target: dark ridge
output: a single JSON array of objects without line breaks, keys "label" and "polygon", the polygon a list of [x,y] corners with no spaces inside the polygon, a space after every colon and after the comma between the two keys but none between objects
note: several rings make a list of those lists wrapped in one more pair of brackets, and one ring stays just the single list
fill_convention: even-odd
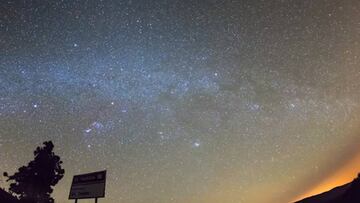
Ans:
[{"label": "dark ridge", "polygon": [[358,177],[351,182],[334,188],[334,189],[328,191],[314,196],[312,196],[296,202],[294,203],[360,203],[360,175],[359,173]]}]

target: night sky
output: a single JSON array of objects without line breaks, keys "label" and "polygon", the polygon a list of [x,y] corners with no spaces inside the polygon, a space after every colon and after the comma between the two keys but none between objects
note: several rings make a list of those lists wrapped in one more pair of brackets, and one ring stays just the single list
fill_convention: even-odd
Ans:
[{"label": "night sky", "polygon": [[[309,190],[338,170],[340,166],[358,154],[360,143],[360,0],[274,0],[268,1],[198,0],[97,0],[21,0],[0,2],[0,170],[12,173],[33,159],[32,151],[44,141],[51,140],[55,143],[55,151],[64,161],[65,176],[55,188],[53,195],[57,203],[66,203],[73,175],[107,169],[106,197],[98,202],[107,203],[276,203],[290,201]],[[2,176],[0,186],[8,187]]]}]

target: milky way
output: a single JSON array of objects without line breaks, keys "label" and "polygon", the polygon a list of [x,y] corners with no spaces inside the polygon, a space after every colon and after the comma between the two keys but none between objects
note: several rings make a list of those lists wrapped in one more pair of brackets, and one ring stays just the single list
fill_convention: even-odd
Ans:
[{"label": "milky way", "polygon": [[[0,2],[0,169],[11,173],[32,159],[32,151],[44,141],[53,140],[56,152],[64,160],[65,176],[55,188],[54,197],[58,203],[67,202],[72,175],[106,169],[108,173],[106,197],[98,202],[111,203],[125,202],[130,203],[201,203],[254,203],[287,202],[327,177],[354,154],[359,142],[360,104],[360,2],[331,0],[305,1],[240,1],[220,0],[198,1],[130,1],[66,1],[22,1]],[[5,179],[1,177],[0,186],[7,187]]]}]

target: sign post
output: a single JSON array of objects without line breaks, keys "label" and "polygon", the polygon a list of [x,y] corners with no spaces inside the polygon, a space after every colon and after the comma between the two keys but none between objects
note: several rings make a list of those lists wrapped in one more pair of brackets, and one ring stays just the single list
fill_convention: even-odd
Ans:
[{"label": "sign post", "polygon": [[99,202],[98,201],[98,198],[102,198],[105,197],[105,191],[106,175],[106,171],[99,171],[97,172],[90,173],[86,174],[76,175],[73,178],[69,196],[69,199],[74,199],[76,203],[78,199],[86,199],[95,198],[95,203]]}]

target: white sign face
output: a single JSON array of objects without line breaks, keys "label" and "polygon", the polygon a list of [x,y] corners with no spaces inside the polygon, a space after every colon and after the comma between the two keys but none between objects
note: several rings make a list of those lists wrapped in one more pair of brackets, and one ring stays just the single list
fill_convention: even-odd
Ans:
[{"label": "white sign face", "polygon": [[105,195],[106,172],[106,171],[101,171],[97,172],[79,175],[74,176],[73,179],[70,191],[69,198],[70,199],[78,199],[93,198],[97,198],[104,197]]}]

